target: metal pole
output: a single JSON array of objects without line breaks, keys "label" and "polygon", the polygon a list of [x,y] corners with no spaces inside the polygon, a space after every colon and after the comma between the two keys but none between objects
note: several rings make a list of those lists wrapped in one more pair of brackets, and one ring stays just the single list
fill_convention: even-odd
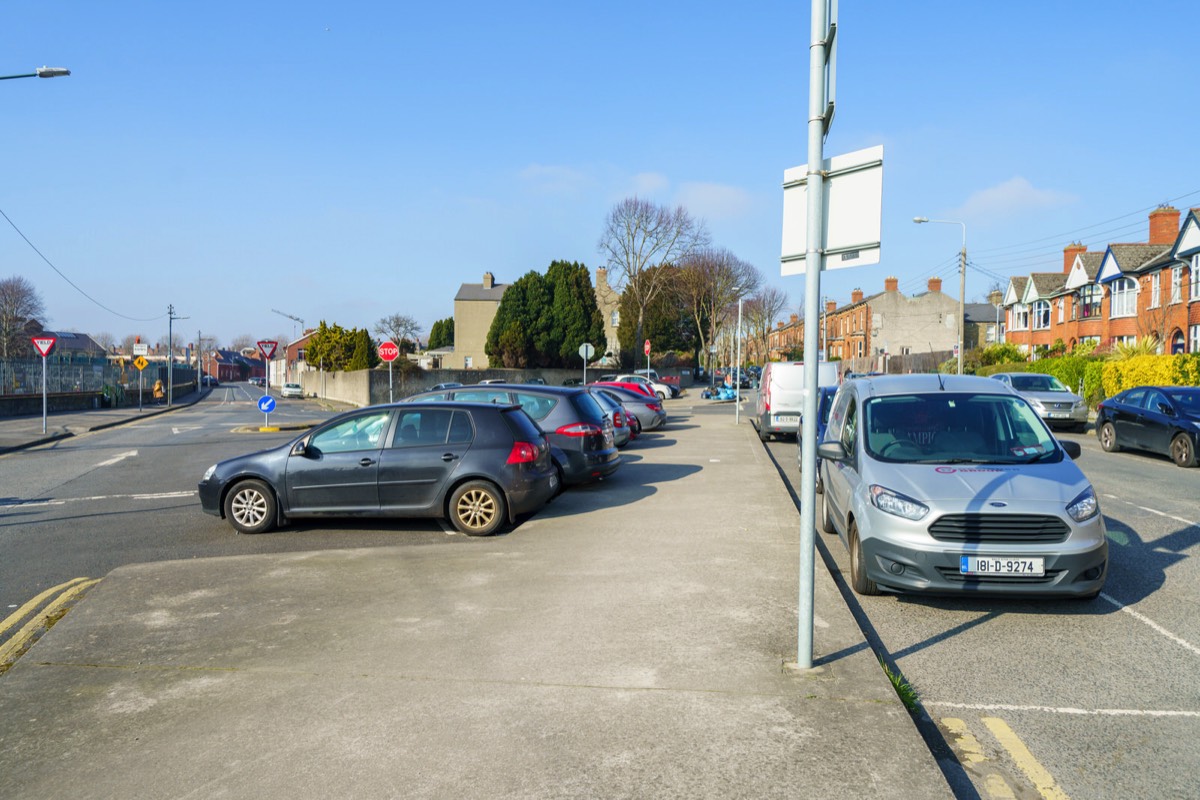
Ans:
[{"label": "metal pole", "polygon": [[168,305],[169,328],[167,348],[168,358],[168,378],[166,396],[167,408],[171,407],[173,398],[173,324],[174,314],[173,305]]},{"label": "metal pole", "polygon": [[43,436],[47,431],[47,410],[48,406],[47,399],[47,356],[43,354],[42,358],[43,362],[42,379],[43,406],[42,425],[42,430]]},{"label": "metal pole", "polygon": [[393,384],[393,362],[389,361],[388,363],[389,367],[389,403],[394,403]]},{"label": "metal pole", "polygon": [[[827,4],[824,0],[815,0],[811,4],[807,180],[807,244],[805,262],[805,329],[812,332],[820,319],[820,279],[823,268],[824,220],[823,140],[825,131],[827,42],[828,29]],[[803,405],[801,433],[801,454],[802,458],[799,560],[797,669],[811,669],[813,660],[814,584],[815,558],[815,486],[816,444],[818,357],[818,336],[806,335],[804,344],[805,384],[808,388]]]},{"label": "metal pole", "polygon": [[742,375],[741,350],[742,299],[740,296],[738,302],[738,314],[736,350],[737,369],[734,389],[735,393],[735,424],[740,424],[740,406],[741,402],[740,387]]},{"label": "metal pole", "polygon": [[960,260],[960,289],[958,323],[958,348],[957,369],[958,375],[962,375],[965,344],[964,336],[965,320],[965,288],[966,266],[966,225],[962,222],[963,234],[963,242]]}]

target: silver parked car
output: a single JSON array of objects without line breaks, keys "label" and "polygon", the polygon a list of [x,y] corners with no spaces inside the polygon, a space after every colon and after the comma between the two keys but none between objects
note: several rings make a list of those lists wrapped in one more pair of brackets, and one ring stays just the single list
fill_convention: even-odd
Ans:
[{"label": "silver parked car", "polygon": [[849,551],[851,582],[856,592],[870,595],[881,591],[1096,597],[1106,580],[1108,552],[1105,527],[1095,491],[1072,459],[1081,453],[1078,442],[1058,442],[1027,401],[997,381],[975,376],[902,375],[846,381],[836,394],[825,440],[818,447],[824,486],[821,526],[828,533],[837,533]]},{"label": "silver parked car", "polygon": [[1017,372],[993,374],[992,378],[1012,387],[1016,392],[1029,401],[1042,419],[1052,427],[1059,425],[1068,426],[1078,432],[1083,432],[1086,428],[1088,420],[1088,408],[1086,402],[1079,396],[1073,393],[1057,377],[1046,374]]}]

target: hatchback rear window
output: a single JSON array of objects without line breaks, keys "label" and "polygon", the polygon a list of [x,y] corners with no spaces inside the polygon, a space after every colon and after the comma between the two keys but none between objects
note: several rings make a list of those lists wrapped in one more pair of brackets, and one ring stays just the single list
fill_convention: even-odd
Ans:
[{"label": "hatchback rear window", "polygon": [[514,393],[516,401],[532,419],[540,421],[549,415],[557,403],[556,398],[518,391]]},{"label": "hatchback rear window", "polygon": [[589,394],[585,392],[584,391],[572,398],[574,406],[583,419],[594,422],[602,422],[606,415],[594,398]]},{"label": "hatchback rear window", "polygon": [[514,408],[503,412],[503,418],[515,440],[533,443],[540,441],[543,437],[542,432],[524,411]]}]

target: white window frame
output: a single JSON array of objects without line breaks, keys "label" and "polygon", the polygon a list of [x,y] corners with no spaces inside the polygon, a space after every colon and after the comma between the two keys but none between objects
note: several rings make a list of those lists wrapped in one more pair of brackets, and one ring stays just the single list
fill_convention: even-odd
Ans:
[{"label": "white window frame", "polygon": [[1060,297],[1057,304],[1058,306],[1057,323],[1061,325],[1064,323],[1065,317],[1065,298]]},{"label": "white window frame", "polygon": [[1158,308],[1160,305],[1161,291],[1161,272],[1155,272],[1150,277],[1150,295],[1148,308]]},{"label": "white window frame", "polygon": [[1050,328],[1051,310],[1049,301],[1045,300],[1036,300],[1032,306],[1031,323],[1034,330],[1046,330]]},{"label": "white window frame", "polygon": [[610,319],[610,327],[617,328],[619,327],[620,318],[620,314],[619,310],[615,310],[611,312]]},{"label": "white window frame", "polygon": [[1012,330],[1028,330],[1030,322],[1030,308],[1021,302],[1013,305],[1013,321]]},{"label": "white window frame", "polygon": [[1200,253],[1192,256],[1191,262],[1189,280],[1189,302],[1193,302],[1200,301]]},{"label": "white window frame", "polygon": [[1170,290],[1170,304],[1178,304],[1182,302],[1182,272],[1183,268],[1182,264],[1177,264],[1172,267]]},{"label": "white window frame", "polygon": [[1189,325],[1189,334],[1188,353],[1200,353],[1200,324]]},{"label": "white window frame", "polygon": [[1138,281],[1123,277],[1112,281],[1109,288],[1110,298],[1110,318],[1136,317],[1137,311]]},{"label": "white window frame", "polygon": [[1089,283],[1080,288],[1077,302],[1078,308],[1076,315],[1078,319],[1092,319],[1099,318],[1102,313],[1103,287],[1094,283]]}]

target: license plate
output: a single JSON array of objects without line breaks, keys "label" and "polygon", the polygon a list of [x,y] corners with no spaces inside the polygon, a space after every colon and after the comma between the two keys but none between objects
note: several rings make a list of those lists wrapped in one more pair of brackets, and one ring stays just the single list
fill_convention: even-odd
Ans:
[{"label": "license plate", "polygon": [[1069,413],[1065,412],[1049,412],[1047,416],[1051,418],[1065,418],[1069,417]]},{"label": "license plate", "polygon": [[794,423],[798,423],[799,417],[795,415],[776,415],[774,418],[777,424]]},{"label": "license plate", "polygon": [[1040,577],[1045,576],[1044,557],[1019,557],[996,556],[984,557],[963,555],[960,559],[960,574],[969,575],[1010,575]]}]

